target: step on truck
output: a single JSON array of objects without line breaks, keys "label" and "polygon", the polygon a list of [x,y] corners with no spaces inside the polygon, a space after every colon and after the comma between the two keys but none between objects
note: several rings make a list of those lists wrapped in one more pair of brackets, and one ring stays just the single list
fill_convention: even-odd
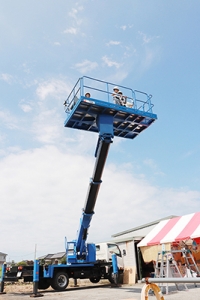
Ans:
[{"label": "step on truck", "polygon": [[[152,96],[145,93],[122,86],[118,86],[125,96],[127,105],[114,102],[113,93],[113,89],[117,90],[115,84],[84,76],[78,80],[64,104],[64,108],[67,115],[64,126],[68,128],[83,130],[99,134],[95,153],[95,164],[92,177],[90,181],[76,239],[66,242],[66,264],[39,265],[39,276],[38,289],[46,289],[50,286],[56,290],[66,290],[70,278],[77,279],[89,279],[92,283],[96,283],[103,279],[107,279],[113,284],[114,278],[111,255],[116,253],[118,268],[118,273],[119,277],[123,276],[123,261],[120,249],[115,243],[105,243],[95,244],[86,242],[91,221],[94,214],[94,209],[100,186],[102,182],[102,175],[110,146],[113,142],[114,136],[120,137],[128,139],[133,139],[150,126],[157,118],[153,111],[153,105],[150,100]],[[19,269],[12,268],[5,272],[4,281],[14,281],[18,279],[22,279],[26,282],[33,281],[33,267],[26,266]]]}]

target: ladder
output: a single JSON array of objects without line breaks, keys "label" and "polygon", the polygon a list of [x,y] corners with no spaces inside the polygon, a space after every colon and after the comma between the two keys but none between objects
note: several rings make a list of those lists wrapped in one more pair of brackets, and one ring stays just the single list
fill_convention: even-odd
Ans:
[{"label": "ladder", "polygon": [[[160,278],[176,278],[183,277],[178,266],[176,261],[174,260],[173,255],[170,251],[161,251],[163,252],[158,252],[157,261],[156,260],[155,271],[155,277]],[[168,294],[168,283],[163,283],[161,288],[162,292],[164,287],[166,288],[166,294]],[[174,283],[176,287],[177,290],[179,290],[178,285],[177,283]],[[185,290],[189,290],[188,289],[186,285],[187,284],[183,284],[185,288]]]},{"label": "ladder", "polygon": [[[185,261],[185,267],[186,265],[188,272],[189,270],[189,275],[187,272],[186,276],[191,277],[189,276],[194,277],[200,277],[200,272],[198,267],[190,250],[186,247],[181,250],[182,251],[182,255]],[[194,284],[196,288],[196,286],[198,285]]]}]

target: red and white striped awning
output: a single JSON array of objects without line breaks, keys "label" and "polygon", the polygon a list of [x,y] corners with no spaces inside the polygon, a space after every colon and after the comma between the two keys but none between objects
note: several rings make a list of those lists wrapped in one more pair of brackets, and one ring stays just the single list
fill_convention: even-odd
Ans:
[{"label": "red and white striped awning", "polygon": [[197,212],[179,217],[171,218],[173,219],[164,220],[157,224],[154,228],[138,245],[138,247],[148,246],[175,242],[192,239],[199,238],[200,236],[200,212]]}]

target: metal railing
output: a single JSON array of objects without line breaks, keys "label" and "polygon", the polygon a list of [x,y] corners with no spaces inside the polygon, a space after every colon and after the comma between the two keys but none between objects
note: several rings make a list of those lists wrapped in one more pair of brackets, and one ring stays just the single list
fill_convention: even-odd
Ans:
[{"label": "metal railing", "polygon": [[[113,89],[116,85],[116,84],[96,79],[86,76],[82,76],[84,77],[79,78],[68,97],[64,103],[66,112],[69,113],[76,103],[78,99],[85,96],[86,93],[90,93],[90,98],[110,103],[114,103],[113,100]],[[147,93],[137,90],[132,89],[121,85],[117,85],[120,90],[126,98],[128,103],[131,108],[145,112],[153,113],[153,106],[154,106],[151,102],[152,95],[148,95]]]}]

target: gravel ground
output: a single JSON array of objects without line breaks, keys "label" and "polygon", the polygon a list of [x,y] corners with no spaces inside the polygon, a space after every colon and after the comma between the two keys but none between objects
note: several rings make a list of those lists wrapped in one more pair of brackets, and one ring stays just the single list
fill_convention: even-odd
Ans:
[{"label": "gravel ground", "polygon": [[[60,292],[56,292],[50,288],[44,291],[39,290],[37,296],[41,296],[45,300],[60,300],[64,299],[77,300],[111,300],[109,299],[118,300],[141,300],[141,291],[144,284],[127,285],[123,285],[120,287],[111,287],[106,281],[101,284],[95,285],[88,284],[88,282],[82,282],[84,283],[78,281],[78,287],[73,287],[73,281],[69,286],[66,291]],[[0,300],[23,300],[30,299],[30,297],[33,297],[33,288],[32,284],[6,284],[5,289],[4,289],[6,293],[0,295]],[[200,299],[200,284],[197,284],[197,288],[193,285],[187,285],[188,289],[187,292],[183,286],[179,285],[181,291],[177,291],[175,285],[171,284],[169,287],[169,294],[163,294],[164,299],[173,300],[196,300]],[[149,299],[155,300],[157,298],[151,293],[149,295]]]}]

